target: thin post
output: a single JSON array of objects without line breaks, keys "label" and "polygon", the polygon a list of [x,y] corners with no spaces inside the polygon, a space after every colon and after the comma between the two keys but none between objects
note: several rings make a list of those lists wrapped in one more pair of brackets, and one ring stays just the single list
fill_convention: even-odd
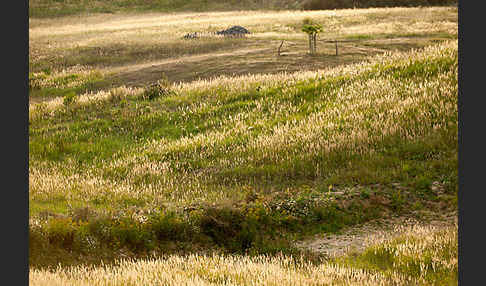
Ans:
[{"label": "thin post", "polygon": [[284,41],[283,39],[279,47],[278,48],[278,56],[280,56],[280,54],[281,48],[284,42]]},{"label": "thin post", "polygon": [[337,40],[335,40],[335,46],[336,56],[338,56],[338,49]]},{"label": "thin post", "polygon": [[317,51],[316,46],[316,41],[317,33],[316,33],[314,34],[313,35],[313,39],[314,47],[313,45],[314,51],[314,55]]}]

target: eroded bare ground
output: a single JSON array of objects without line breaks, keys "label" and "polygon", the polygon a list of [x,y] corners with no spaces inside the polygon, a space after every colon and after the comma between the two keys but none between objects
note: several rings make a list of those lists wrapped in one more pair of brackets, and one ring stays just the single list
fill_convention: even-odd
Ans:
[{"label": "eroded bare ground", "polygon": [[383,239],[391,239],[403,232],[405,227],[418,226],[416,225],[441,227],[457,225],[458,219],[458,215],[457,211],[442,213],[421,213],[420,216],[407,216],[383,218],[375,220],[356,226],[347,228],[336,234],[319,234],[301,241],[294,242],[296,246],[302,249],[305,249],[331,257],[339,256],[351,252],[361,252],[368,246]]}]

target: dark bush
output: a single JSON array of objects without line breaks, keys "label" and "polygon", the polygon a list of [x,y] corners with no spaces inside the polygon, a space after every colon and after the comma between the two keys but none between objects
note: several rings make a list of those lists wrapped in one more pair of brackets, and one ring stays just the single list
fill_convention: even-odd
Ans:
[{"label": "dark bush", "polygon": [[144,98],[142,99],[152,100],[156,98],[160,97],[166,94],[168,94],[168,89],[164,87],[157,83],[155,83],[146,88],[142,96]]},{"label": "dark bush", "polygon": [[111,236],[115,244],[121,245],[125,245],[129,247],[134,250],[153,249],[154,245],[154,241],[150,230],[143,227],[144,226],[132,218],[126,217],[118,220],[111,230]]},{"label": "dark bush", "polygon": [[72,249],[73,246],[76,227],[76,223],[75,223],[69,218],[53,218],[47,221],[46,228],[47,238],[49,243],[53,245],[57,245],[63,248],[68,249]]},{"label": "dark bush", "polygon": [[170,240],[177,241],[185,241],[189,239],[192,234],[190,227],[187,223],[183,221],[174,213],[168,213],[166,214],[162,213],[156,216],[155,216],[150,219],[150,227],[156,238],[160,241],[166,241]]},{"label": "dark bush", "polygon": [[170,88],[171,85],[168,79],[164,74],[161,79],[147,87],[142,95],[142,98],[150,100],[163,96],[166,96],[172,93],[171,89]]},{"label": "dark bush", "polygon": [[306,1],[303,5],[304,10],[321,10],[332,9],[349,8],[353,7],[353,1],[351,0],[308,0],[310,1]]},{"label": "dark bush", "polygon": [[63,97],[63,103],[65,106],[69,106],[73,104],[77,101],[77,94],[73,91],[66,93]]},{"label": "dark bush", "polygon": [[255,220],[245,216],[239,211],[229,208],[216,209],[214,208],[210,208],[205,210],[200,219],[200,226],[203,233],[208,236],[211,237],[216,244],[224,246],[231,251],[245,251],[251,247],[257,238],[258,228]]}]

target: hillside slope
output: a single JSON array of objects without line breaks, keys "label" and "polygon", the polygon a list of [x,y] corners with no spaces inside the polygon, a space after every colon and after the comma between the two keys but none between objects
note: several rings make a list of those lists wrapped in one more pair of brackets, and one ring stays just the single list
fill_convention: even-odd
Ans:
[{"label": "hillside slope", "polygon": [[123,88],[75,97],[59,98],[46,104],[31,105],[29,118],[29,195],[31,219],[31,256],[47,261],[44,250],[49,248],[94,252],[105,247],[125,247],[135,252],[164,248],[164,241],[218,245],[232,252],[281,250],[284,244],[275,246],[275,240],[282,233],[303,233],[315,231],[335,231],[344,225],[354,224],[394,212],[457,207],[457,40],[411,52],[389,53],[362,63],[314,72],[226,77],[177,85],[162,84],[147,89]]}]

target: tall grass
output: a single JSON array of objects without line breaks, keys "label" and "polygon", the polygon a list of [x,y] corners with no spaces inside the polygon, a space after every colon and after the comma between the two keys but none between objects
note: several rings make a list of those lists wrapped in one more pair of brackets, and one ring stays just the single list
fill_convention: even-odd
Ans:
[{"label": "tall grass", "polygon": [[[71,256],[85,251],[94,256],[114,245],[138,253],[154,250],[163,250],[168,240],[176,241],[182,249],[195,239],[203,245],[222,247],[230,252],[274,253],[286,248],[285,241],[277,246],[269,245],[269,239],[284,233],[338,230],[342,226],[361,222],[380,215],[383,208],[394,211],[415,206],[414,202],[441,202],[454,208],[454,197],[457,193],[457,40],[407,52],[386,53],[362,63],[317,71],[217,78],[173,85],[162,80],[153,96],[147,96],[148,89],[123,87],[61,98],[45,103],[30,105],[29,124],[29,195],[31,219],[31,257],[33,261],[60,259],[61,252]],[[95,214],[80,216],[78,210],[86,207]],[[51,255],[42,254],[42,249],[56,249]],[[59,79],[54,72],[52,81]]]},{"label": "tall grass", "polygon": [[184,256],[173,255],[161,258],[138,260],[121,260],[115,265],[96,267],[81,266],[48,270],[31,269],[29,273],[29,285],[199,285],[453,285],[457,284],[457,225],[439,228],[430,226],[415,226],[401,229],[399,236],[376,241],[361,254],[346,256],[320,264],[312,264],[302,259],[282,255],[273,257],[261,256],[188,255]]},{"label": "tall grass", "polygon": [[[388,52],[359,63],[318,70],[268,74],[227,75],[184,83],[170,83],[164,78],[150,87],[109,86],[111,73],[123,70],[128,63],[133,70],[158,60],[218,50],[261,47],[280,37],[306,43],[299,26],[303,18],[311,16],[328,27],[327,37],[354,37],[358,35],[370,38],[443,34],[453,38],[457,35],[457,10],[453,7],[415,8],[359,9],[336,11],[297,11],[152,14],[117,14],[30,20],[30,96],[55,98],[42,103],[31,103],[29,107],[29,148],[30,262],[44,266],[76,259],[84,255],[92,261],[124,251],[132,255],[145,255],[150,251],[189,251],[202,247],[215,247],[231,253],[293,253],[288,240],[297,233],[328,232],[378,216],[383,212],[443,205],[455,208],[457,197],[457,40],[405,52]],[[54,272],[32,269],[30,279],[33,284],[117,285],[169,283],[218,284],[308,284],[325,282],[357,285],[450,283],[456,281],[457,266],[450,231],[414,230],[424,236],[419,241],[411,234],[369,249],[364,253],[318,266],[286,256],[272,257],[249,257],[216,255],[168,256],[164,260],[120,261],[120,266],[60,268]],[[214,31],[235,23],[250,27],[252,35],[243,40],[204,39],[197,42],[180,40],[181,34],[202,29]],[[239,275],[223,264],[242,268]]]},{"label": "tall grass", "polygon": [[[143,204],[188,204],[199,201],[216,201],[241,198],[244,194],[238,190],[245,186],[256,188],[272,185],[278,189],[295,188],[304,182],[319,190],[319,185],[339,182],[345,184],[389,183],[394,180],[420,179],[416,172],[421,169],[433,180],[443,180],[441,172],[455,170],[454,159],[457,134],[457,41],[408,53],[389,54],[365,63],[317,72],[225,78],[172,86],[173,94],[150,101],[141,99],[142,89],[120,89],[119,101],[108,100],[113,94],[107,91],[79,96],[78,102],[66,109],[61,99],[44,104],[30,106],[30,143],[29,181],[31,202],[42,201],[55,197],[88,203],[108,200],[116,204],[131,198]],[[374,158],[388,158],[388,163],[375,165],[363,176],[365,161],[374,162]],[[407,172],[402,171],[403,160],[415,166]],[[383,177],[378,172],[382,167],[388,170]],[[430,169],[432,163],[438,166]]]}]

